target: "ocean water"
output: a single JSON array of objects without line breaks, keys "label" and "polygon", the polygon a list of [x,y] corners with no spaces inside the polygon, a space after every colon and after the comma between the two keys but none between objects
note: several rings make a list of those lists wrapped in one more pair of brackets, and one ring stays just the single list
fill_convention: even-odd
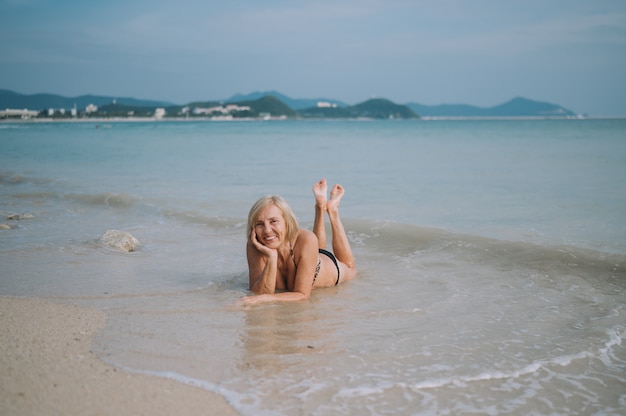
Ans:
[{"label": "ocean water", "polygon": [[[345,415],[516,414],[619,415],[626,406],[626,120],[440,120],[434,121],[132,122],[0,123],[0,222],[10,229],[0,229],[0,295],[38,297],[99,308],[107,312],[107,326],[96,336],[94,350],[103,360],[125,370],[177,379],[224,395],[242,415]],[[347,189],[340,209],[359,267],[357,279],[334,288],[316,290],[309,301],[241,309],[235,302],[248,293],[245,253],[246,215],[253,201],[269,193],[282,194],[290,203],[303,226],[311,228],[313,216],[312,184],[322,177]],[[110,228],[128,231],[142,242],[140,249],[129,254],[100,245],[99,236]],[[18,213],[21,220],[4,219]]]}]

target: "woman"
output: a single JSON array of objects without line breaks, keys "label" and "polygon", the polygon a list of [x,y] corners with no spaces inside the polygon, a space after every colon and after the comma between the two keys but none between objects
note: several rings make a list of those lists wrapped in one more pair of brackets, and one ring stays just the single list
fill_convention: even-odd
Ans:
[{"label": "woman", "polygon": [[[327,182],[323,178],[312,187],[315,198],[315,216],[313,232],[299,228],[298,223],[292,211],[283,198],[276,196],[269,196],[262,198],[253,205],[248,216],[248,227],[249,237],[246,249],[249,271],[249,288],[255,295],[246,297],[241,301],[245,306],[274,301],[296,301],[308,299],[313,288],[335,286],[340,283],[354,278],[356,274],[355,262],[348,239],[339,216],[339,204],[345,192],[341,185],[335,185],[330,192],[330,200],[327,200]],[[326,250],[326,234],[324,222],[325,213],[329,216],[333,238],[332,245],[334,255]]]}]

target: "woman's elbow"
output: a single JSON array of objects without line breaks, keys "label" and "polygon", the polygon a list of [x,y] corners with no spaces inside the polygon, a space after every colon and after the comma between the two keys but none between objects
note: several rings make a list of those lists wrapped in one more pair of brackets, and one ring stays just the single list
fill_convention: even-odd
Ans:
[{"label": "woman's elbow", "polygon": [[309,300],[310,299],[311,291],[306,292],[304,291],[293,291],[295,292],[291,292],[294,300],[299,301]]},{"label": "woman's elbow", "polygon": [[260,281],[255,281],[257,282],[250,282],[249,289],[252,293],[256,295],[267,294],[274,294],[275,292],[275,288],[269,286],[264,284]]}]

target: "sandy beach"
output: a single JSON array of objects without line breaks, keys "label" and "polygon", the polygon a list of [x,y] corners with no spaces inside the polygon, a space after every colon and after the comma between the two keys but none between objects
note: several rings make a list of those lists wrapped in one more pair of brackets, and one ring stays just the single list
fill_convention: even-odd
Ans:
[{"label": "sandy beach", "polygon": [[0,297],[0,415],[169,415],[173,414],[196,415],[237,415],[236,411],[220,396],[196,387],[161,378],[129,373],[114,368],[101,361],[90,350],[94,333],[105,325],[105,313],[77,306],[57,304],[37,299],[25,298]]}]

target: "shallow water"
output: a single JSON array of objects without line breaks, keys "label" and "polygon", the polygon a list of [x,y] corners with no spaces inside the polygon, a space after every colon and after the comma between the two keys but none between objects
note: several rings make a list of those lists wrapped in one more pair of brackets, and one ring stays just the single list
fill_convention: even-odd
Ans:
[{"label": "shallow water", "polygon": [[[125,369],[179,379],[223,394],[243,414],[619,414],[626,405],[626,294],[626,184],[626,120],[526,121],[147,123],[113,123],[107,128],[90,123],[0,124],[0,211],[4,214],[31,212],[35,218],[7,222],[11,230],[0,230],[0,295],[38,296],[100,308],[107,312],[107,327],[97,335],[94,348],[104,360]],[[335,288],[316,290],[308,302],[241,309],[232,304],[246,294],[245,219],[250,205],[262,194],[279,193],[287,198],[304,226],[310,227],[313,218],[311,186],[321,175],[347,188],[341,211],[359,264],[358,279]],[[98,236],[110,228],[127,230],[143,242],[139,251],[125,254],[99,245]]]}]

